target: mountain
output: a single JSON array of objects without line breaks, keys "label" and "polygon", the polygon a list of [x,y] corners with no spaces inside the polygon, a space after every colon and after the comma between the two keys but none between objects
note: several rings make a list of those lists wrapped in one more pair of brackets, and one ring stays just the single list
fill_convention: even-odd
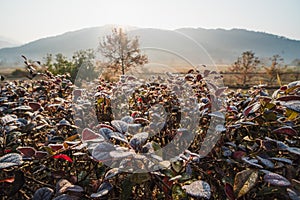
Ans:
[{"label": "mountain", "polygon": [[20,44],[20,42],[18,42],[12,39],[1,36],[0,37],[0,50],[1,48],[12,47],[19,46]]},{"label": "mountain", "polygon": [[[290,39],[266,33],[237,29],[226,30],[222,29],[185,28],[177,29],[173,31],[160,29],[131,27],[127,28],[129,36],[138,36],[142,50],[148,55],[151,62],[156,62],[174,65],[190,63],[195,64],[208,64],[213,62],[217,64],[232,64],[241,53],[248,50],[252,50],[259,58],[267,58],[272,56],[278,54],[284,58],[285,63],[290,63],[295,59],[300,57],[300,41]],[[91,48],[96,49],[101,38],[111,33],[112,25],[106,25],[106,26],[87,28],[37,40],[20,46],[0,49],[0,62],[7,66],[14,64],[17,65],[22,65],[21,55],[25,55],[29,58],[35,60],[41,60],[49,53],[54,54],[61,53],[69,57],[76,51]]]}]

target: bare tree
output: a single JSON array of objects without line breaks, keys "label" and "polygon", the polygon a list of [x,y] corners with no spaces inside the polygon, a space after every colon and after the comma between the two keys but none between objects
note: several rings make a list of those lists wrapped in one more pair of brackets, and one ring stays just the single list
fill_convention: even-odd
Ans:
[{"label": "bare tree", "polygon": [[282,58],[278,55],[273,55],[270,59],[271,62],[270,66],[264,68],[266,72],[269,77],[269,84],[271,84],[276,80],[277,76],[281,75],[283,72],[287,67],[288,66],[284,65],[284,59]]},{"label": "bare tree", "polygon": [[148,62],[147,56],[141,53],[139,46],[139,41],[137,37],[132,39],[128,38],[128,36],[121,28],[119,29],[114,28],[111,35],[105,36],[101,42],[100,40],[98,49],[101,54],[107,59],[107,67],[114,69],[116,73],[120,71],[123,75],[130,67],[134,67],[138,65],[142,65]]},{"label": "bare tree", "polygon": [[242,84],[245,85],[255,76],[254,73],[257,67],[257,66],[260,62],[260,61],[257,56],[256,58],[254,55],[256,55],[251,51],[247,51],[242,53],[242,57],[238,57],[237,61],[234,62],[234,63],[229,70],[238,74],[237,77],[242,80],[241,81]]}]

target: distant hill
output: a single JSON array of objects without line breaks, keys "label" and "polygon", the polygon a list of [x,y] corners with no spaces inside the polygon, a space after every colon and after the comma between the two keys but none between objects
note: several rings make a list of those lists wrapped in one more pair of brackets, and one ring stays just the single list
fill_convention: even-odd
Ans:
[{"label": "distant hill", "polygon": [[[241,29],[223,30],[225,29],[182,28],[174,31],[158,29],[129,27],[128,31],[129,35],[140,37],[141,46],[149,57],[152,62],[164,62],[170,64],[178,64],[178,58],[184,62],[188,63],[205,64],[213,62],[217,64],[232,64],[241,53],[247,50],[252,50],[255,54],[261,58],[266,58],[276,54],[281,55],[287,64],[300,57],[300,41],[290,39],[266,33],[250,31]],[[91,48],[96,49],[100,39],[111,32],[112,26],[103,26],[99,27],[87,28],[37,40],[20,46],[0,49],[0,62],[4,65],[22,65],[22,60],[20,56],[24,53],[29,59],[42,60],[48,52],[54,54],[61,53],[67,56],[71,56],[76,51]]]},{"label": "distant hill", "polygon": [[18,46],[22,43],[12,40],[12,39],[0,36],[0,50],[1,48],[12,47]]}]

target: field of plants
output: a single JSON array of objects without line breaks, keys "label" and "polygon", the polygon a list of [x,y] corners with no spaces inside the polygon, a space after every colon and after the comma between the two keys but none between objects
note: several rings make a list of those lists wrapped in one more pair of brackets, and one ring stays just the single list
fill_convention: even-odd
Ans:
[{"label": "field of plants", "polygon": [[217,84],[218,75],[215,71],[205,70],[200,72],[192,69],[184,74],[175,74],[167,73],[163,76],[152,77],[147,80],[139,80],[135,77],[122,75],[118,81],[112,82],[100,79],[91,83],[85,82],[85,90],[70,82],[68,74],[54,76],[50,71],[40,72],[35,78],[29,73],[28,78],[13,81],[1,80],[0,88],[0,199],[68,200],[79,199],[260,199],[283,199],[300,200],[300,137],[300,80],[279,87],[272,93],[266,90],[264,85],[257,85],[247,91],[228,89]]}]

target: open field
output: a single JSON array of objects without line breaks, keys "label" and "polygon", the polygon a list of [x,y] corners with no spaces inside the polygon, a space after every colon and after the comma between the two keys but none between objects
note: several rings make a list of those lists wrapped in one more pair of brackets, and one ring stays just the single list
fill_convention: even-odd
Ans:
[{"label": "open field", "polygon": [[[270,82],[270,77],[266,75],[264,68],[258,68],[257,72],[251,73],[253,77],[250,82],[243,86],[240,82],[240,78],[241,74],[229,71],[230,65],[217,65],[215,66],[206,66],[206,68],[199,67],[202,73],[205,69],[211,70],[215,70],[223,76],[223,81],[224,85],[231,88],[235,88],[242,87],[246,89],[250,88],[252,86],[257,85],[264,84],[272,88],[276,88],[279,84],[277,79],[274,81]],[[185,66],[175,65],[171,66],[156,64],[150,64],[146,65],[140,69],[139,68],[135,69],[131,72],[128,72],[128,74],[143,74],[147,75],[150,73],[159,74],[163,74],[167,71],[174,73],[183,74],[194,68],[191,66]],[[288,66],[280,75],[280,81],[284,84],[288,84],[289,82],[296,81],[300,79],[300,67],[294,66]],[[16,76],[11,74],[17,69],[24,70],[24,68],[17,67],[15,68],[0,68],[0,73],[5,76],[10,80],[12,80],[20,78],[24,78],[24,76]]]}]

